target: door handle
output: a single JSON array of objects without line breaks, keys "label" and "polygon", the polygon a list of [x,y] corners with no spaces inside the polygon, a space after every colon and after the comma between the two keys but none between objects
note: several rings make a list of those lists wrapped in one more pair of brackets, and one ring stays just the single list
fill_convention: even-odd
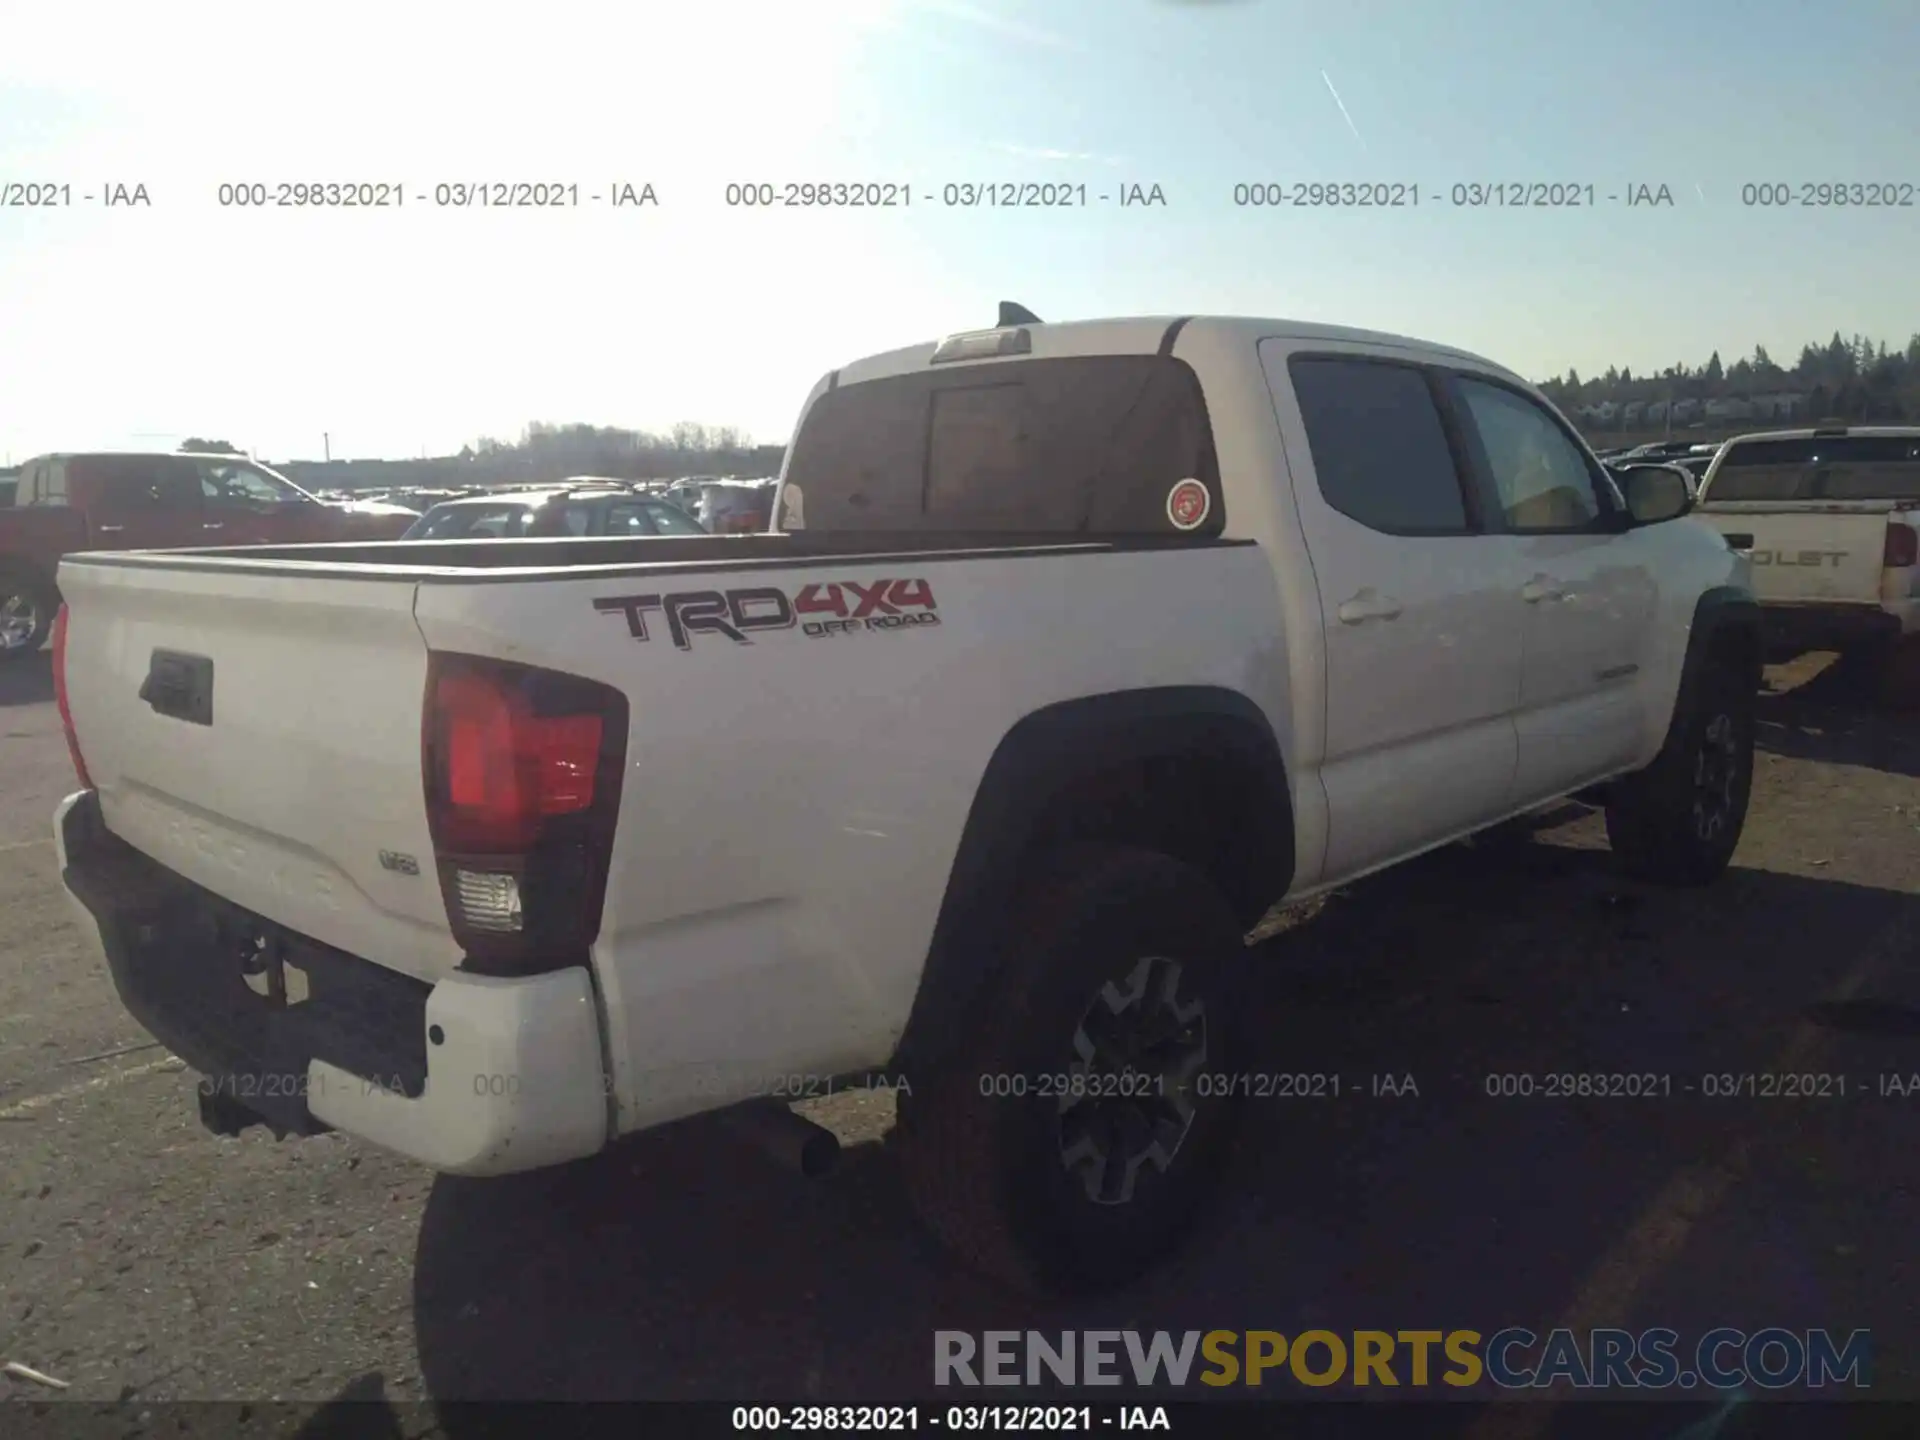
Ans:
[{"label": "door handle", "polygon": [[1545,575],[1537,575],[1522,588],[1521,595],[1525,603],[1536,604],[1543,601],[1564,599],[1566,592]]},{"label": "door handle", "polygon": [[96,527],[103,533],[120,533],[126,528],[122,525],[111,525],[103,524]]},{"label": "door handle", "polygon": [[210,530],[220,530],[224,528],[224,522],[207,522],[203,524],[203,529]]},{"label": "door handle", "polygon": [[1389,597],[1381,596],[1371,589],[1365,589],[1339,606],[1337,613],[1339,620],[1345,624],[1359,624],[1372,619],[1392,620],[1402,613],[1401,603]]}]

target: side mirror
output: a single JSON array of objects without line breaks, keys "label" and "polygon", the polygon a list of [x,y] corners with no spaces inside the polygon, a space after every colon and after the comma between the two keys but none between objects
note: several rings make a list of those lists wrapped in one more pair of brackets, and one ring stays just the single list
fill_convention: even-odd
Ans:
[{"label": "side mirror", "polygon": [[1635,527],[1657,524],[1683,517],[1693,509],[1695,492],[1692,475],[1681,466],[1661,463],[1639,463],[1614,469],[1613,473],[1627,503],[1629,513]]}]

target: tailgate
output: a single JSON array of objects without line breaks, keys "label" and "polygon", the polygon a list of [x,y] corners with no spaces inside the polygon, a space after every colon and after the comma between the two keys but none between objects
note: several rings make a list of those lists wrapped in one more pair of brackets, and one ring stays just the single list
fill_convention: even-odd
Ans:
[{"label": "tailgate", "polygon": [[109,830],[168,868],[242,907],[338,949],[428,980],[459,963],[435,875],[422,780],[421,731],[427,652],[413,615],[413,580],[250,573],[121,556],[63,564],[59,579],[67,605],[66,684],[78,743]]},{"label": "tailgate", "polygon": [[1762,604],[1879,604],[1888,520],[1895,504],[1876,502],[1808,502],[1796,505],[1730,502],[1700,507],[1696,516],[1728,537],[1730,546],[1751,553],[1753,587]]}]

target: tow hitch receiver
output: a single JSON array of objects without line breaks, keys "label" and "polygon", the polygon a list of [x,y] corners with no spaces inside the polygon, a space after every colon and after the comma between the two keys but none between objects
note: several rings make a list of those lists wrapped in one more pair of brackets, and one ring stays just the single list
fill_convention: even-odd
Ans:
[{"label": "tow hitch receiver", "polygon": [[[265,1118],[228,1095],[210,1092],[207,1082],[203,1081],[198,1088],[198,1104],[201,1123],[212,1134],[222,1137],[233,1137],[256,1125],[267,1125]],[[276,1132],[276,1139],[283,1138],[283,1132]]]},{"label": "tow hitch receiver", "polygon": [[289,1135],[300,1136],[324,1133],[330,1127],[313,1120],[307,1127],[293,1128],[252,1108],[225,1091],[218,1082],[203,1077],[197,1084],[198,1111],[202,1126],[213,1135],[225,1138],[237,1137],[255,1126],[268,1128],[276,1140],[285,1140]]}]

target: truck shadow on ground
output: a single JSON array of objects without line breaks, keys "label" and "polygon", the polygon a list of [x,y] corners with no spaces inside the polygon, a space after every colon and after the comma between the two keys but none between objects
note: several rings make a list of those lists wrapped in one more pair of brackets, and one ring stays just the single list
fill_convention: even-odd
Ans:
[{"label": "truck shadow on ground", "polygon": [[[1566,808],[1358,884],[1255,949],[1249,1009],[1253,1074],[1337,1076],[1338,1099],[1252,1099],[1227,1190],[1188,1246],[1135,1288],[1103,1299],[1047,1302],[1006,1294],[947,1261],[917,1231],[883,1142],[854,1145],[827,1179],[807,1183],[699,1121],[644,1135],[591,1163],[494,1181],[439,1180],[426,1207],[416,1257],[416,1333],[426,1387],[438,1399],[954,1400],[931,1386],[935,1330],[1130,1328],[1153,1329],[1547,1328],[1682,1168],[1711,1162],[1777,1111],[1702,1098],[1701,1076],[1768,1067],[1788,1033],[1888,935],[1920,937],[1920,899],[1897,892],[1738,866],[1708,891],[1662,891],[1621,882],[1583,807]],[[1828,1301],[1793,1248],[1741,1241],[1739,1225],[1691,1261],[1701,1305],[1727,1301],[1762,1324],[1791,1324]],[[1543,1076],[1574,1073],[1645,1075],[1639,1099],[1547,1100]],[[1912,1316],[1859,1316],[1882,1348],[1916,1336]],[[1840,1024],[1823,1031],[1841,1049],[1915,1043]],[[1284,1379],[1266,1388],[1271,1398],[1308,1394]],[[1668,1311],[1641,1323],[1688,1324]]]},{"label": "truck shadow on ground", "polygon": [[1898,709],[1875,701],[1875,678],[1861,667],[1837,659],[1822,666],[1821,657],[1804,657],[1802,661],[1776,670],[1758,700],[1756,744],[1762,751],[1789,757],[1865,767],[1911,777],[1920,777],[1920,712]]},{"label": "truck shadow on ground", "polygon": [[22,706],[46,703],[54,698],[51,652],[44,650],[31,656],[14,659],[0,665],[0,707]]},{"label": "truck shadow on ground", "polygon": [[388,1394],[384,1374],[374,1371],[359,1376],[328,1401],[317,1407],[291,1435],[288,1440],[404,1440],[409,1433]]}]

